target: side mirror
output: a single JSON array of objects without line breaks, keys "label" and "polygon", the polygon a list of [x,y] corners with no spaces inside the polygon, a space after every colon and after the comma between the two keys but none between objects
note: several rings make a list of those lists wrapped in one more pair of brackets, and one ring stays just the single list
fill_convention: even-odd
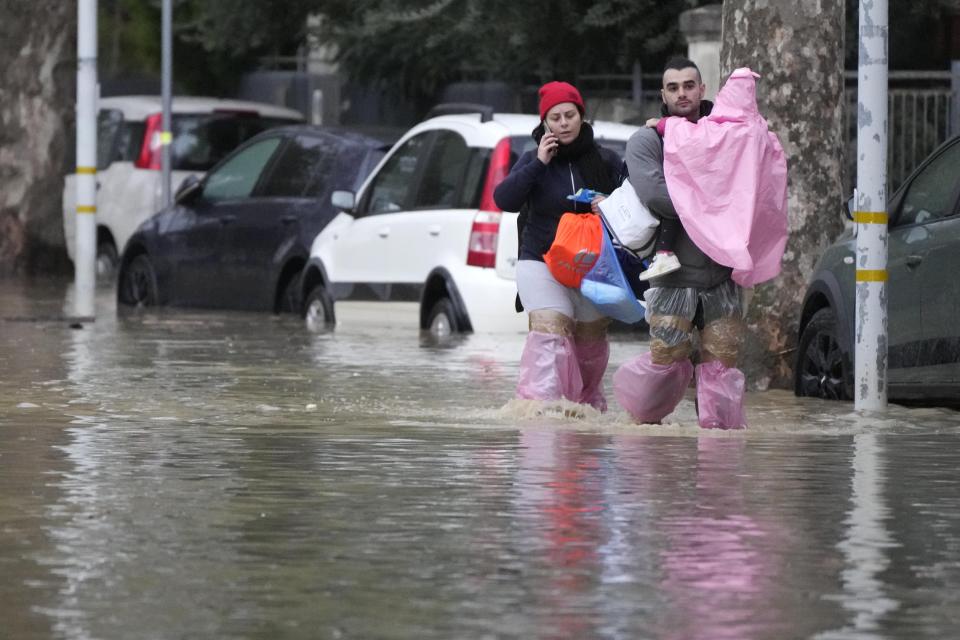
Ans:
[{"label": "side mirror", "polygon": [[854,190],[850,197],[846,202],[845,207],[845,215],[849,220],[853,220],[853,216],[856,209],[858,196],[856,188]]},{"label": "side mirror", "polygon": [[185,204],[196,198],[200,193],[202,189],[202,182],[195,174],[190,174],[182,181],[175,194],[174,200],[178,204]]},{"label": "side mirror", "polygon": [[352,191],[342,190],[334,190],[331,195],[331,203],[338,209],[349,213],[352,212],[356,204],[355,195]]}]

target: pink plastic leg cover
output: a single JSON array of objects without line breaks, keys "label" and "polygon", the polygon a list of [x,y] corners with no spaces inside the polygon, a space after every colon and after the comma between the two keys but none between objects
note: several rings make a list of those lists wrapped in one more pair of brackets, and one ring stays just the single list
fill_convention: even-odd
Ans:
[{"label": "pink plastic leg cover", "polygon": [[719,361],[713,361],[696,366],[696,378],[698,413],[699,425],[704,428],[739,429],[747,427],[743,405],[745,386],[745,376],[739,369],[725,366]]},{"label": "pink plastic leg cover", "polygon": [[575,349],[583,385],[583,389],[579,401],[590,405],[601,412],[605,412],[607,408],[607,403],[603,390],[603,379],[609,359],[609,344],[606,339],[597,340],[575,339]]},{"label": "pink plastic leg cover", "polygon": [[580,401],[583,384],[571,337],[554,334],[532,331],[528,333],[520,362],[520,372],[517,390],[517,398],[543,400],[556,400],[563,398],[576,402]]},{"label": "pink plastic leg cover", "polygon": [[651,353],[647,352],[621,366],[613,376],[614,395],[620,404],[639,423],[658,423],[675,409],[683,397],[693,375],[693,365],[686,359],[666,365],[653,363]]}]

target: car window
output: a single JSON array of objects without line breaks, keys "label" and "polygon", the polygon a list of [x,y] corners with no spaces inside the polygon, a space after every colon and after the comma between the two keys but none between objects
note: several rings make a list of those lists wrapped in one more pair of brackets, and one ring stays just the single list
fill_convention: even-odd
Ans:
[{"label": "car window", "polygon": [[459,200],[459,208],[467,208],[474,209],[479,207],[486,175],[492,150],[488,148],[470,148],[470,159],[466,169],[463,186]]},{"label": "car window", "polygon": [[327,170],[321,173],[315,173],[312,181],[307,188],[307,196],[312,197],[323,198],[335,190],[345,190],[357,192],[363,181],[384,155],[384,151],[371,148],[348,140],[334,139],[336,144],[334,148],[335,160]]},{"label": "car window", "polygon": [[615,152],[622,160],[625,156],[626,140],[619,140],[599,138],[595,141],[601,146]]},{"label": "car window", "polygon": [[207,171],[233,150],[252,137],[270,128],[293,123],[289,120],[263,117],[256,114],[236,113],[174,114],[172,119],[173,141],[171,145],[172,166],[174,170],[202,172]]},{"label": "car window", "polygon": [[206,200],[213,201],[246,197],[250,195],[257,183],[265,167],[281,141],[279,137],[272,137],[257,142],[239,152],[208,174],[203,190],[203,195]]},{"label": "car window", "polygon": [[[269,175],[257,194],[266,197],[304,197],[315,195],[318,176],[322,176],[329,173],[334,163],[336,149],[326,138],[310,136],[298,136],[289,140],[273,165]],[[309,187],[311,192],[307,194]]]},{"label": "car window", "polygon": [[109,109],[103,109],[98,112],[97,149],[97,170],[104,170],[115,160],[114,153],[119,132],[123,123],[123,115],[119,110]]},{"label": "car window", "polygon": [[118,133],[117,140],[114,150],[114,161],[132,162],[136,161],[142,149],[146,126],[144,122],[126,121],[121,125]]},{"label": "car window", "polygon": [[449,131],[438,131],[423,172],[423,177],[418,188],[413,205],[413,209],[452,208],[460,204],[457,199],[471,156],[470,151],[464,139],[459,134]]},{"label": "car window", "polygon": [[401,210],[408,206],[418,164],[427,146],[428,137],[432,132],[426,132],[407,140],[390,158],[377,174],[370,186],[367,213],[372,214],[392,212]]},{"label": "car window", "polygon": [[537,145],[531,136],[527,135],[523,136],[512,136],[510,146],[511,150],[510,157],[510,168],[512,168],[515,163],[526,151],[535,149]]},{"label": "car window", "polygon": [[357,150],[360,159],[355,170],[347,166],[338,163],[338,177],[333,189],[344,189],[357,192],[370,172],[376,167],[386,154],[387,149],[381,148],[365,148],[367,149]]},{"label": "car window", "polygon": [[903,198],[897,225],[918,224],[953,215],[955,211],[958,177],[957,167],[960,167],[960,143],[953,145],[930,162],[911,182]]}]

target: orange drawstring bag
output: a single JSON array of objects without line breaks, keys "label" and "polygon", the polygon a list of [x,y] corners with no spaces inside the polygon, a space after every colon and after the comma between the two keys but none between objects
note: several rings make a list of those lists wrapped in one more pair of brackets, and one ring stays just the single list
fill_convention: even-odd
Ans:
[{"label": "orange drawstring bag", "polygon": [[579,289],[584,276],[593,268],[601,252],[604,232],[600,217],[592,213],[582,214],[567,212],[562,215],[554,241],[550,248],[543,256],[546,264],[556,280],[566,286]]}]

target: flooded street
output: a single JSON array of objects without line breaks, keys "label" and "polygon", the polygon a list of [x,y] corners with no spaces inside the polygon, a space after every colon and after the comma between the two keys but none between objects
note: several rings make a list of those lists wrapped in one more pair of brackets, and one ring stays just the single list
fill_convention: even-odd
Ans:
[{"label": "flooded street", "polygon": [[606,385],[612,411],[576,419],[536,413],[512,400],[523,336],[470,336],[440,345],[388,324],[382,314],[327,334],[308,334],[298,318],[227,312],[160,311],[117,318],[111,290],[100,291],[97,320],[71,328],[64,284],[0,284],[0,639],[354,638],[562,638],[765,639],[944,638],[960,636],[960,412],[892,407],[882,419],[857,416],[849,404],[802,401],[783,391],[748,394],[748,431],[710,433],[698,429],[690,394],[665,426],[634,425],[612,399],[611,373],[646,345],[626,336],[614,342]]}]

